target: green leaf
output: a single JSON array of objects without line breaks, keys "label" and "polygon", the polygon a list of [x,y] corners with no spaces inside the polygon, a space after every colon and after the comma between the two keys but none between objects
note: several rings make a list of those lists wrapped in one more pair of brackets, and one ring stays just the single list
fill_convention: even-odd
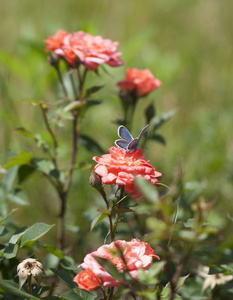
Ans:
[{"label": "green leaf", "polygon": [[129,208],[125,207],[123,207],[116,209],[112,209],[111,214],[111,215],[120,214],[131,212],[133,212],[133,210]]},{"label": "green leaf", "polygon": [[24,206],[29,204],[28,198],[26,193],[21,189],[17,188],[18,189],[14,189],[12,193],[7,194],[7,199],[14,203]]},{"label": "green leaf", "polygon": [[11,237],[9,241],[9,243],[14,244],[18,243],[18,242],[24,234],[26,231],[28,227],[23,227],[19,229],[11,236]]},{"label": "green leaf", "polygon": [[32,165],[37,169],[43,173],[48,174],[50,173],[51,169],[55,168],[54,167],[52,162],[46,159],[37,158],[33,158],[31,161]]},{"label": "green leaf", "polygon": [[93,139],[85,135],[80,135],[79,138],[80,144],[86,148],[86,149],[92,153],[99,155],[101,155],[105,152],[104,151],[98,143]]},{"label": "green leaf", "polygon": [[49,175],[53,177],[60,182],[63,183],[65,182],[65,176],[63,172],[56,169],[54,169],[50,171],[49,174]]},{"label": "green leaf", "polygon": [[4,227],[6,226],[0,226],[0,236],[4,236],[7,232],[8,234],[8,230]]},{"label": "green leaf", "polygon": [[148,138],[156,141],[164,145],[166,145],[166,142],[163,136],[159,134],[154,134]]},{"label": "green leaf", "polygon": [[90,88],[88,88],[85,92],[85,96],[86,98],[90,96],[92,94],[100,90],[105,86],[103,85],[99,86],[94,86]]},{"label": "green leaf", "polygon": [[61,299],[72,300],[83,300],[87,299],[86,297],[84,298],[82,297],[77,293],[70,291],[68,292],[67,292],[63,294],[59,295],[63,298]]},{"label": "green leaf", "polygon": [[22,165],[24,166],[20,166],[18,170],[18,183],[21,184],[22,184],[22,182],[26,179],[34,172],[35,172],[35,168],[31,167],[33,166],[27,165]]},{"label": "green leaf", "polygon": [[[164,300],[169,300],[170,298],[171,288],[170,281],[164,288],[161,294],[161,299]],[[181,277],[180,277],[176,286],[175,291],[176,291],[184,284],[186,280],[189,276],[189,273],[188,275]],[[179,295],[175,295],[178,297],[176,298],[173,299],[182,299]]]},{"label": "green leaf", "polygon": [[53,247],[44,243],[40,241],[39,240],[38,244],[45,249],[45,250],[59,258],[60,260],[64,259],[64,255],[62,251],[61,250],[57,250]]},{"label": "green leaf", "polygon": [[102,101],[98,100],[88,100],[87,105],[87,107],[98,105],[102,103]]},{"label": "green leaf", "polygon": [[21,290],[19,290],[19,285],[14,282],[10,280],[0,280],[0,292],[25,298],[27,299],[40,300],[41,298],[36,297]]},{"label": "green leaf", "polygon": [[108,217],[108,214],[104,213],[103,213],[100,215],[95,217],[91,223],[91,227],[90,231],[91,231],[103,220],[107,217]]},{"label": "green leaf", "polygon": [[35,138],[35,134],[34,134],[26,129],[22,127],[18,127],[18,128],[13,129],[13,131],[25,136],[29,137],[34,139]]},{"label": "green leaf", "polygon": [[[94,256],[94,257],[103,268],[116,280],[121,281],[123,277],[123,274],[119,272],[115,266],[107,259],[98,257],[96,256]],[[119,252],[118,257],[120,254]]]},{"label": "green leaf", "polygon": [[77,285],[74,281],[73,283],[73,277],[71,276],[71,272],[64,270],[60,270],[53,268],[51,268],[51,271],[65,283],[70,289],[73,289],[78,286]]},{"label": "green leaf", "polygon": [[10,168],[14,166],[17,166],[29,164],[32,158],[32,155],[29,153],[24,151],[22,152],[17,155],[13,157],[14,158],[2,167],[6,168]]},{"label": "green leaf", "polygon": [[2,181],[2,185],[3,185],[5,191],[9,191],[12,190],[14,182],[16,178],[18,169],[18,166],[14,166],[16,167],[13,167],[7,171],[7,172],[4,176]]},{"label": "green leaf", "polygon": [[9,243],[9,244],[4,250],[4,254],[3,254],[6,259],[10,259],[16,257],[18,250],[18,246],[17,244],[13,244]]},{"label": "green leaf", "polygon": [[135,180],[137,185],[140,189],[147,200],[148,199],[150,202],[155,203],[159,203],[159,195],[157,191],[156,187],[146,180],[144,178],[140,177],[136,177]]},{"label": "green leaf", "polygon": [[76,100],[78,101],[74,101],[70,103],[66,106],[65,107],[63,110],[65,111],[63,112],[67,112],[76,110],[82,107],[87,104],[87,100]]},{"label": "green leaf", "polygon": [[36,223],[27,229],[22,238],[20,247],[22,247],[33,242],[37,240],[46,234],[51,228],[55,226],[56,225],[48,225],[44,223]]},{"label": "green leaf", "polygon": [[19,209],[12,209],[11,212],[6,215],[1,219],[0,218],[0,223],[1,223],[11,215],[16,211]]},{"label": "green leaf", "polygon": [[159,127],[160,127],[167,121],[176,114],[178,110],[176,109],[174,109],[170,111],[165,113],[157,118],[156,118],[154,122],[153,121],[151,122],[152,124],[151,123],[152,128],[152,132],[156,131]]}]

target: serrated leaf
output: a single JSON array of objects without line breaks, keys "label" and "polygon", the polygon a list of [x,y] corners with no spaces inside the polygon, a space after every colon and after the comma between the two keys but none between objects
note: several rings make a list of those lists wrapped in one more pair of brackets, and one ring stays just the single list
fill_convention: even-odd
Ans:
[{"label": "serrated leaf", "polygon": [[86,149],[92,153],[99,155],[101,155],[105,152],[104,151],[98,143],[93,139],[92,138],[85,135],[80,135],[79,137],[79,141],[81,145],[85,147]]},{"label": "serrated leaf", "polygon": [[64,255],[62,251],[61,250],[57,250],[53,247],[44,243],[40,241],[39,240],[38,244],[47,251],[52,254],[59,258],[60,260],[64,259]]},{"label": "serrated leaf", "polygon": [[7,163],[2,167],[6,168],[10,168],[16,166],[24,165],[29,164],[32,158],[32,154],[31,154],[27,152],[24,151],[18,154],[19,155],[14,156],[12,160]]},{"label": "serrated leaf", "polygon": [[6,259],[10,259],[16,257],[18,250],[18,246],[17,244],[13,244],[9,243],[9,244],[4,250],[4,254],[3,254]]},{"label": "serrated leaf", "polygon": [[100,216],[96,216],[91,223],[91,226],[90,231],[91,231],[103,220],[107,217],[108,217],[108,214],[104,213],[103,212]]},{"label": "serrated leaf", "polygon": [[56,225],[48,225],[44,223],[36,223],[27,229],[22,238],[20,247],[22,247],[33,242],[37,240],[46,234],[51,228],[55,226]]},{"label": "serrated leaf", "polygon": [[51,271],[63,281],[70,289],[73,289],[78,286],[77,285],[74,281],[73,283],[73,276],[72,278],[71,273],[65,270],[60,270],[53,268],[51,268]]},{"label": "serrated leaf", "polygon": [[19,229],[11,236],[11,237],[9,241],[9,243],[14,244],[18,243],[18,242],[23,235],[26,231],[28,227],[23,227]]},{"label": "serrated leaf", "polygon": [[149,200],[150,202],[155,203],[159,203],[159,195],[157,191],[156,187],[146,180],[144,178],[140,177],[136,177],[135,180],[136,183],[139,188],[142,192],[145,198]]},{"label": "serrated leaf", "polygon": [[23,290],[19,290],[19,286],[15,282],[8,280],[0,280],[0,292],[5,293],[12,295],[19,296],[17,297],[22,297],[28,299],[39,300],[41,299],[32,295],[22,291]]}]

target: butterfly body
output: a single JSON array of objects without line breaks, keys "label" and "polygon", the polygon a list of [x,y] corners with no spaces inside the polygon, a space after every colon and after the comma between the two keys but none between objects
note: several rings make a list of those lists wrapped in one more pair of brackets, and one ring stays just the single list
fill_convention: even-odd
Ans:
[{"label": "butterfly body", "polygon": [[147,129],[148,125],[145,126],[141,131],[138,137],[134,139],[129,131],[125,126],[122,125],[118,127],[118,136],[122,139],[119,139],[115,141],[116,146],[120,147],[120,148],[124,149],[128,152],[133,150],[137,150],[139,145],[140,140],[142,136],[146,129]]}]

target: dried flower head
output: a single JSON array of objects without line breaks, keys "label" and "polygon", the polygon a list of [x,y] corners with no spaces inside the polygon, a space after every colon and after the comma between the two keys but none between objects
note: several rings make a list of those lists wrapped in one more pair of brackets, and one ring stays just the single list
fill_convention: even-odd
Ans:
[{"label": "dried flower head", "polygon": [[24,260],[17,266],[17,270],[19,278],[19,288],[21,289],[23,285],[29,277],[33,276],[34,279],[37,285],[39,286],[42,279],[42,274],[44,274],[43,265],[38,261],[35,259],[29,258]]}]

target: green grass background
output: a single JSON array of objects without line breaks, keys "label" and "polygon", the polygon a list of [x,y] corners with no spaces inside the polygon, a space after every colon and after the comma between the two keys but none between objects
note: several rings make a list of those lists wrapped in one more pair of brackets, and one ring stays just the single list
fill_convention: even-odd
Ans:
[{"label": "green grass background", "polygon": [[[50,139],[45,130],[42,118],[38,110],[28,105],[23,100],[29,98],[48,101],[59,99],[60,95],[54,70],[48,64],[43,41],[49,36],[54,34],[59,28],[70,32],[82,30],[120,42],[119,48],[126,66],[118,68],[107,68],[110,76],[101,71],[101,78],[89,73],[87,86],[106,82],[105,89],[95,95],[104,102],[101,106],[90,109],[82,123],[82,131],[99,140],[100,144],[106,149],[112,146],[116,138],[117,126],[112,122],[121,115],[121,109],[117,94],[116,82],[122,79],[128,66],[144,69],[149,68],[155,76],[163,82],[162,87],[147,97],[140,100],[133,123],[133,135],[137,135],[144,122],[141,112],[153,100],[156,104],[158,115],[171,109],[178,108],[178,113],[159,131],[166,139],[166,146],[150,142],[144,156],[163,174],[162,183],[170,184],[177,166],[182,165],[184,181],[201,181],[205,187],[204,194],[208,200],[218,196],[218,215],[214,214],[216,223],[221,215],[223,219],[233,212],[232,198],[233,190],[232,184],[233,174],[232,159],[233,145],[232,133],[233,41],[233,2],[229,0],[132,0],[122,1],[100,0],[96,1],[84,0],[48,1],[13,0],[0,2],[1,27],[0,35],[0,164],[4,165],[7,160],[7,151],[19,152],[23,150],[41,155],[41,150],[36,148],[31,141],[13,132],[14,128],[22,126],[34,132],[38,132],[50,143]],[[31,205],[18,210],[15,216],[22,226],[41,221],[51,224],[56,222],[58,211],[57,195],[43,177],[35,174],[24,184],[29,196]],[[67,213],[67,222],[71,225],[77,225],[89,229],[90,221],[82,215],[84,210],[91,207],[97,195],[88,184],[89,170],[75,172],[72,190],[70,194]],[[61,161],[66,161],[69,151],[69,138],[70,124],[66,123],[60,134],[65,146],[59,153]],[[87,161],[92,164],[92,154],[80,148],[78,162]]]}]

